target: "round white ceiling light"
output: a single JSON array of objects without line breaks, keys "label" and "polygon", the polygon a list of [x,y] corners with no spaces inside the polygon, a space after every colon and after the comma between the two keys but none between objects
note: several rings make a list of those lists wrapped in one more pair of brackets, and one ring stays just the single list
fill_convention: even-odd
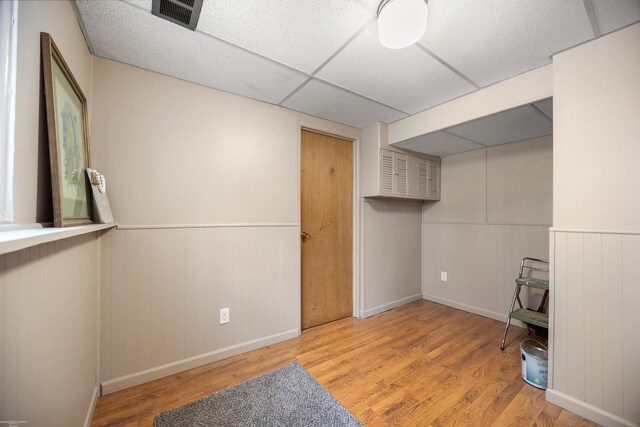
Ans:
[{"label": "round white ceiling light", "polygon": [[391,49],[399,49],[407,47],[417,42],[425,33],[427,21],[427,5],[425,0],[382,0],[378,8],[378,17],[377,22],[379,39],[382,45]]}]

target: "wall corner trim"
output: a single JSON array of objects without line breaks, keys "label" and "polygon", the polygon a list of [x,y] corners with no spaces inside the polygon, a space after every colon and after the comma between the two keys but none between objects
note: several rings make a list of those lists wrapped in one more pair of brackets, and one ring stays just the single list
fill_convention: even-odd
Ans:
[{"label": "wall corner trim", "polygon": [[363,317],[366,318],[392,309],[415,301],[423,299],[421,294],[414,295],[399,299],[379,306],[364,310],[363,313]]},{"label": "wall corner trim", "polygon": [[547,401],[570,411],[582,417],[590,420],[607,427],[638,427],[639,425],[603,410],[580,400],[574,398],[568,395],[553,389],[547,389],[545,396]]},{"label": "wall corner trim", "polygon": [[276,343],[298,337],[300,334],[300,329],[296,328],[234,345],[170,363],[105,381],[101,383],[102,391],[102,395],[106,395],[180,372],[205,365],[220,360]]},{"label": "wall corner trim", "polygon": [[100,388],[99,384],[95,384],[94,388],[89,406],[83,423],[83,427],[90,427],[91,423],[99,394]]}]

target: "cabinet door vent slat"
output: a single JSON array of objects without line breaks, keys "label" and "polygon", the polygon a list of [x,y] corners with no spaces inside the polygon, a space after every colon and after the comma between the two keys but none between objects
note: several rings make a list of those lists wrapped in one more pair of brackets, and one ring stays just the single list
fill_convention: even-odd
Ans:
[{"label": "cabinet door vent slat", "polygon": [[407,162],[406,158],[402,158],[398,157],[396,160],[396,171],[397,175],[396,188],[398,194],[406,195],[408,190],[407,181]]},{"label": "cabinet door vent slat", "polygon": [[380,189],[381,193],[391,194],[393,191],[393,158],[391,155],[381,154],[381,168]]},{"label": "cabinet door vent slat", "polygon": [[418,168],[418,195],[426,197],[428,193],[427,186],[427,164],[421,162],[417,164]]},{"label": "cabinet door vent slat", "polygon": [[439,169],[436,162],[430,161],[428,170],[429,178],[429,197],[436,198],[434,199],[439,199],[440,193],[439,188],[440,190],[439,175]]}]

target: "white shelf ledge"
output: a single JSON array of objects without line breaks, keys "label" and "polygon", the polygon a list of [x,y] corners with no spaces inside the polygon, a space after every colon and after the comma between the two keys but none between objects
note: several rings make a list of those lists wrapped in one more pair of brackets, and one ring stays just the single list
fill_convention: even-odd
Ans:
[{"label": "white shelf ledge", "polygon": [[44,228],[22,229],[0,232],[0,255],[16,251],[41,244],[59,240],[116,227],[115,223],[109,224],[101,224],[87,225],[63,228]]}]

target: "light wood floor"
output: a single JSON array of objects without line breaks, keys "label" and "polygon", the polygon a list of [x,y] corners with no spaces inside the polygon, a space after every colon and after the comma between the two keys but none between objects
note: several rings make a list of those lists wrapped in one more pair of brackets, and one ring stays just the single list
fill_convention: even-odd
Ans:
[{"label": "light wood floor", "polygon": [[344,319],[305,331],[300,337],[99,398],[91,425],[138,425],[151,426],[155,415],[259,375],[297,360],[347,408],[366,425],[436,426],[459,425],[491,426],[591,426],[595,424],[545,401],[544,392],[525,383],[520,376],[519,342],[526,337],[526,330],[517,327],[511,328],[506,350],[500,352],[499,345],[503,323],[427,301],[420,301],[365,319]]}]

